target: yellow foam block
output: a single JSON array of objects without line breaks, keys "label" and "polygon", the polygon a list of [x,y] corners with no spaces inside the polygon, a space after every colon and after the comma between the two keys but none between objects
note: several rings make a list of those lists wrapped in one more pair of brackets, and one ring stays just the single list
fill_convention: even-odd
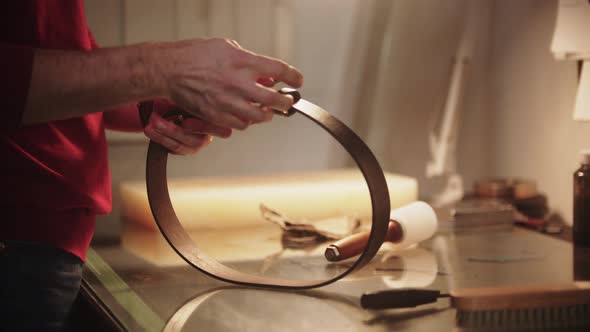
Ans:
[{"label": "yellow foam block", "polygon": [[[177,215],[186,229],[241,227],[269,223],[262,218],[259,208],[261,203],[295,219],[319,220],[339,216],[346,216],[362,218],[371,218],[370,199],[367,186],[361,173],[355,169],[326,171],[257,176],[193,178],[168,180],[169,190],[172,202]],[[120,184],[123,220],[137,224],[153,230],[157,230],[149,206],[144,182],[128,182]],[[391,208],[393,209],[417,200],[418,192],[416,179],[404,176],[386,173],[386,178],[390,193]]]}]

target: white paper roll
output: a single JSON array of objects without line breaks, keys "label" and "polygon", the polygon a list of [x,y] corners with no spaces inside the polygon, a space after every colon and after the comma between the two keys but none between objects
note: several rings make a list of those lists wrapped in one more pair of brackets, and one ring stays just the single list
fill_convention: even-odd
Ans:
[{"label": "white paper roll", "polygon": [[396,221],[401,225],[403,232],[403,239],[395,246],[403,248],[430,238],[436,231],[438,223],[437,217],[432,207],[428,204],[420,200],[393,210],[391,211],[390,218]]}]

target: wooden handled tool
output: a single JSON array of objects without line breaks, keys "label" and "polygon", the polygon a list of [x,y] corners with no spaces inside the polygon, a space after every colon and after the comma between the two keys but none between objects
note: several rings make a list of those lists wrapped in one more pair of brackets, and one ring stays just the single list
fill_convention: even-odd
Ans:
[{"label": "wooden handled tool", "polygon": [[[438,222],[436,214],[432,207],[426,203],[421,201],[417,201],[391,211],[390,216],[390,220],[385,237],[385,241],[396,243],[403,247],[417,243],[431,237],[437,229]],[[370,232],[362,232],[364,233],[355,234],[340,240],[332,245],[328,246],[324,253],[327,260],[334,262],[340,261],[362,253],[370,236]]]},{"label": "wooden handled tool", "polygon": [[[333,244],[329,245],[325,251],[325,256],[327,260],[335,262],[347,259],[356,256],[363,252],[370,236],[370,231],[364,231],[341,239]],[[386,234],[385,241],[394,242],[399,242],[403,237],[403,230],[400,224],[394,220],[390,220]]]}]

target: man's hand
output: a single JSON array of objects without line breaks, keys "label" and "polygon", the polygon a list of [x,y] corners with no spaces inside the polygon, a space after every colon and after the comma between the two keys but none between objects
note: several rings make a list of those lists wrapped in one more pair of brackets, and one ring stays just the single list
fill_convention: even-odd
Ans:
[{"label": "man's hand", "polygon": [[147,137],[156,142],[169,149],[171,153],[180,154],[190,154],[195,153],[208,144],[212,140],[213,136],[224,138],[231,136],[232,132],[232,128],[226,128],[215,125],[202,120],[189,117],[184,119],[180,125],[175,124],[171,119],[164,119],[161,114],[165,114],[175,111],[181,111],[178,107],[169,101],[162,99],[158,99],[153,101],[154,110],[150,115],[148,122],[144,128],[138,112],[138,106],[134,104],[129,104],[114,110],[107,111],[103,113],[103,118],[105,127],[111,130],[130,132],[143,132]]},{"label": "man's hand", "polygon": [[161,117],[158,113],[155,112],[150,115],[150,120],[144,131],[147,137],[165,147],[171,152],[175,154],[186,155],[195,153],[207,145],[213,140],[213,136],[224,138],[230,137],[232,129],[218,126],[196,118],[185,118],[180,125],[178,125]]},{"label": "man's hand", "polygon": [[[165,61],[160,62],[160,71],[164,80],[166,95],[178,105],[199,118],[222,127],[244,130],[250,124],[268,121],[273,117],[272,109],[287,111],[292,105],[293,101],[291,97],[279,93],[268,86],[268,82],[282,82],[296,88],[302,85],[303,75],[293,67],[277,59],[255,54],[243,49],[235,42],[223,39],[198,39],[167,44]],[[258,82],[262,77],[264,82]]]}]

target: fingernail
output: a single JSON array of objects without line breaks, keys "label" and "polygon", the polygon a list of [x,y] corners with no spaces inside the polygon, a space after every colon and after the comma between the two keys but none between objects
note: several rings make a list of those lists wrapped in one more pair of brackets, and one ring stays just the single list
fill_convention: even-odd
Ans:
[{"label": "fingernail", "polygon": [[287,95],[285,96],[289,98],[289,102],[285,109],[285,111],[287,111],[292,107],[294,103],[294,99],[293,96],[289,95]]}]

